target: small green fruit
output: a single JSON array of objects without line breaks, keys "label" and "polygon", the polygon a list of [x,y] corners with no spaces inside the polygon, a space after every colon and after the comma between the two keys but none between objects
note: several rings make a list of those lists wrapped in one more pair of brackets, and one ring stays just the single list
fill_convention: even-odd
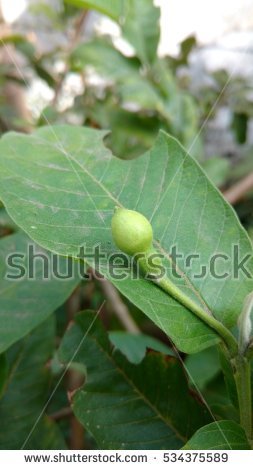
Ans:
[{"label": "small green fruit", "polygon": [[121,208],[116,208],[115,212],[112,219],[112,233],[113,239],[117,247],[122,251],[132,256],[138,253],[145,253],[150,250],[152,246],[153,236],[152,227],[147,218],[138,212]]}]

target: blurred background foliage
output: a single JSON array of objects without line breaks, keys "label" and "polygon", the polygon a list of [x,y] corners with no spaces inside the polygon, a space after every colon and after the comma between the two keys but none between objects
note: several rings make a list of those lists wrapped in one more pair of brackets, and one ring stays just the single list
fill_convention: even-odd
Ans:
[{"label": "blurred background foliage", "polygon": [[[43,2],[30,0],[26,9],[11,26],[5,22],[2,13],[1,54],[1,75],[0,132],[13,129],[30,131],[34,127],[52,123],[63,123],[80,124],[112,130],[107,142],[114,154],[122,158],[134,158],[151,146],[160,128],[177,137],[203,167],[215,184],[222,188],[227,187],[253,170],[252,146],[253,110],[252,80],[240,74],[240,69],[233,71],[218,69],[210,72],[204,68],[201,57],[202,46],[197,44],[196,38],[192,34],[179,44],[177,57],[158,54],[160,35],[160,9],[148,0],[125,2],[121,8],[117,7],[121,2],[87,2],[79,0]],[[239,204],[238,211],[248,226],[252,215],[251,207]],[[240,52],[251,60],[253,54],[248,49]],[[87,9],[93,6],[97,11]],[[100,15],[101,10],[106,16]]]}]

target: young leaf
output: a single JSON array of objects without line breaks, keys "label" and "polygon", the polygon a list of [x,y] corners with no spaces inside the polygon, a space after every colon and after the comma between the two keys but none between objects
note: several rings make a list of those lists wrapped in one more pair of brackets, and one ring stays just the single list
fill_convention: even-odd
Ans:
[{"label": "young leaf", "polygon": [[[155,248],[164,255],[168,276],[194,301],[229,327],[235,324],[246,295],[253,290],[252,245],[233,210],[207,178],[199,166],[175,139],[161,132],[151,150],[135,160],[127,161],[114,158],[102,142],[106,132],[88,128],[64,126],[39,128],[34,134],[29,136],[13,133],[5,134],[0,143],[0,195],[11,217],[37,242],[46,248],[62,255],[78,257],[82,245],[90,253],[98,244],[107,258],[116,251],[111,234],[111,220],[115,205],[139,211],[151,221],[155,237]],[[141,279],[133,281],[128,269],[124,280],[115,280],[107,263],[101,260],[100,271],[108,277],[124,295],[135,304],[171,337],[179,349],[188,352],[197,352],[217,342],[218,338],[215,333],[193,314],[151,282]],[[248,276],[238,267],[242,259],[251,257],[247,264]],[[173,271],[170,259],[173,245],[177,250],[173,263],[177,268]],[[213,258],[221,253],[223,258]],[[225,272],[226,276],[218,277]]]},{"label": "young leaf", "polygon": [[209,424],[198,430],[182,449],[187,450],[247,450],[251,449],[250,445],[247,439],[243,428],[236,423],[232,421],[219,421]]},{"label": "young leaf", "polygon": [[49,373],[45,365],[52,355],[54,344],[54,322],[52,318],[45,322],[36,329],[28,336],[10,348],[6,354],[9,372],[4,389],[4,394],[0,402],[0,420],[1,424],[0,435],[0,449],[19,449],[25,444],[24,449],[65,449],[66,445],[60,432],[56,425],[44,415],[40,419],[35,427],[34,431],[29,438],[29,435],[32,429],[40,415],[47,398],[47,393],[49,386]]},{"label": "young leaf", "polygon": [[[32,330],[42,322],[58,307],[63,304],[80,281],[74,266],[73,279],[63,280],[54,278],[52,274],[53,264],[51,254],[37,246],[24,234],[20,232],[0,239],[0,293],[1,297],[0,312],[0,352],[5,350],[16,341],[20,339]],[[31,255],[29,260],[29,247],[35,249],[34,253],[40,253],[48,258],[48,271],[49,279],[43,279],[43,266],[47,265],[42,259],[38,259],[33,263]],[[66,269],[66,259],[60,256],[58,260],[59,264],[58,273],[64,273]],[[17,276],[20,272],[20,279],[6,279],[7,275]],[[34,270],[33,279],[29,279],[29,267],[31,276]],[[13,256],[12,261],[9,259],[9,267],[6,259],[11,256]],[[11,268],[10,264],[21,267],[16,269]]]},{"label": "young leaf", "polygon": [[134,365],[128,362],[124,356],[112,347],[101,324],[91,312],[84,312],[77,316],[76,324],[67,331],[60,348],[59,355],[60,360],[67,363],[72,359],[75,352],[74,362],[83,364],[87,370],[87,375],[84,388],[77,391],[72,398],[73,410],[76,416],[96,440],[99,448],[108,449],[166,449],[179,448],[182,444],[201,424],[209,421],[210,417],[204,405],[193,396],[188,388],[184,372],[177,358],[163,356],[156,353],[149,353],[140,365]]}]

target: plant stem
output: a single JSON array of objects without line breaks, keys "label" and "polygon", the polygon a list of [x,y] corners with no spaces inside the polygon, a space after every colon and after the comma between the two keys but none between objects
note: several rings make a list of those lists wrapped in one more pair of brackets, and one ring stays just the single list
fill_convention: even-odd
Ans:
[{"label": "plant stem", "polygon": [[152,247],[146,254],[146,258],[140,257],[138,261],[144,272],[149,275],[149,279],[160,287],[173,298],[193,313],[217,333],[217,334],[223,341],[226,347],[226,351],[233,367],[238,398],[240,418],[240,424],[244,429],[251,446],[252,444],[252,414],[251,391],[251,376],[250,359],[243,355],[239,349],[237,340],[229,330],[209,312],[196,303],[179,288],[167,277],[160,278],[156,277],[156,271],[149,264],[148,255],[152,255],[157,254]]},{"label": "plant stem", "polygon": [[[150,279],[151,280],[160,287],[171,296],[197,316],[217,333],[223,340],[229,351],[231,357],[237,356],[238,352],[238,346],[237,342],[235,338],[229,330],[220,322],[207,312],[190,298],[180,289],[167,277],[159,279],[153,275]],[[149,274],[152,274],[152,271],[150,271],[149,266],[147,259],[139,259],[139,263],[143,270],[144,271]],[[150,253],[154,253],[154,251],[150,251]]]},{"label": "plant stem", "polygon": [[191,299],[186,295],[178,288],[168,279],[164,278],[157,282],[160,286],[174,298],[191,311],[215,331],[223,340],[227,346],[232,356],[236,354],[238,349],[237,342],[235,338],[229,330],[221,323],[199,306]]},{"label": "plant stem", "polygon": [[245,357],[239,354],[234,360],[235,371],[234,376],[236,384],[239,405],[240,419],[240,423],[242,427],[243,427],[250,442],[252,442],[252,414],[251,391],[251,370],[250,361]]}]

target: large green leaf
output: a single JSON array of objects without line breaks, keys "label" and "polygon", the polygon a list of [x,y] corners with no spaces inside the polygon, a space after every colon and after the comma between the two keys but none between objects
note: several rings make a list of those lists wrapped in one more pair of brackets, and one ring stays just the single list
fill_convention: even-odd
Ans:
[{"label": "large green leaf", "polygon": [[134,365],[128,362],[122,354],[116,351],[110,343],[101,324],[90,311],[78,315],[76,324],[65,334],[59,353],[59,359],[66,363],[72,359],[75,352],[74,363],[80,363],[86,367],[87,375],[84,388],[77,391],[72,398],[73,410],[77,417],[94,437],[99,447],[103,449],[168,449],[181,447],[183,442],[203,423],[210,421],[210,416],[205,408],[191,393],[187,386],[185,375],[180,363],[176,358],[163,356],[157,353],[149,353],[140,365]]},{"label": "large green leaf", "polygon": [[232,421],[224,420],[209,424],[198,430],[190,440],[186,444],[183,449],[188,450],[247,450],[251,449],[250,445],[246,437],[244,430],[236,423]]},{"label": "large green leaf", "polygon": [[[0,295],[1,299],[0,310],[0,352],[4,351],[12,344],[24,336],[46,319],[56,308],[63,304],[80,281],[77,274],[76,268],[73,269],[73,278],[66,280],[55,279],[52,275],[52,268],[53,262],[49,253],[37,246],[24,234],[20,232],[19,233],[0,239]],[[43,279],[43,260],[37,260],[34,264],[34,279],[29,279],[28,267],[32,268],[32,260],[31,255],[29,260],[29,245],[34,247],[34,252],[46,255],[48,260],[48,266],[49,280]],[[7,274],[14,276],[18,275],[19,269],[8,266],[7,259],[8,256],[15,253],[20,257],[15,259],[15,263],[23,267],[26,272],[21,279],[6,279]],[[59,257],[59,273],[65,273],[67,265],[67,261],[64,257]],[[33,275],[31,269],[29,274]],[[19,258],[23,255],[23,259]]]},{"label": "large green leaf", "polygon": [[[147,216],[153,225],[156,248],[164,254],[167,274],[195,302],[214,314],[221,321],[229,327],[235,324],[245,297],[253,288],[253,280],[240,273],[237,280],[233,275],[234,262],[231,253],[234,244],[238,243],[241,257],[252,253],[252,245],[233,210],[207,178],[199,166],[175,139],[161,132],[153,148],[138,159],[127,161],[114,158],[102,142],[105,132],[87,128],[67,126],[43,127],[30,136],[13,133],[5,134],[0,143],[0,195],[11,217],[38,243],[48,249],[61,254],[77,257],[83,243],[89,252],[98,244],[107,256],[117,251],[112,240],[110,224],[115,205],[137,210]],[[171,337],[179,349],[188,352],[196,352],[216,342],[217,338],[213,331],[176,301],[152,283],[142,279],[135,281],[128,276],[125,280],[112,280],[119,290],[145,313]],[[215,260],[218,273],[226,269],[228,273],[228,279],[217,279],[209,272],[210,257],[218,253],[228,256],[228,260]],[[177,268],[181,277],[175,279],[170,260],[171,249],[175,244],[182,257],[177,259]],[[186,267],[186,257],[197,252],[200,256]],[[107,262],[103,261],[99,270],[110,278]],[[208,267],[204,278],[196,277],[203,265]],[[252,271],[252,258],[249,266]]]},{"label": "large green leaf", "polygon": [[159,20],[160,16],[160,9],[154,6],[153,0],[129,0],[126,2],[125,15],[121,22],[121,27],[123,35],[134,48],[137,55],[145,65],[155,61],[160,34]]},{"label": "large green leaf", "polygon": [[125,4],[127,0],[64,0],[65,2],[81,8],[93,9],[98,11],[110,17],[115,20],[119,20],[122,16],[124,14]]},{"label": "large green leaf", "polygon": [[[4,390],[4,394],[0,402],[0,419],[1,423],[0,436],[0,449],[20,449],[25,442],[25,448],[32,449],[65,449],[66,445],[57,426],[44,415],[38,420],[45,404],[49,385],[50,375],[48,370],[45,365],[52,355],[54,347],[54,337],[55,331],[53,318],[45,322],[36,329],[28,336],[10,348],[7,353],[7,360],[9,372]],[[31,432],[34,426],[34,432]]]}]

